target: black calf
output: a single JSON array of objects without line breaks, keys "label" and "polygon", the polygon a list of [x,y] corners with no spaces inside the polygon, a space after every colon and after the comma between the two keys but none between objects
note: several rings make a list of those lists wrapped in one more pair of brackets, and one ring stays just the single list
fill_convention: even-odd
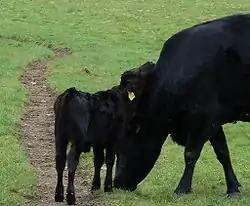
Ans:
[{"label": "black calf", "polygon": [[[63,177],[63,172],[65,167],[67,146],[71,141],[71,147],[67,157],[68,163],[68,176],[67,199],[67,203],[71,205],[75,203],[75,194],[74,181],[75,173],[81,152],[89,152],[93,146],[94,158],[94,166],[95,170],[91,190],[99,189],[101,184],[100,177],[100,171],[105,159],[107,169],[104,187],[104,191],[108,192],[112,191],[112,173],[115,157],[115,146],[118,138],[124,135],[127,123],[135,114],[138,100],[147,79],[147,74],[151,71],[154,66],[153,62],[148,62],[140,67],[130,71],[133,76],[132,80],[128,81],[122,76],[121,84],[118,86],[106,91],[102,91],[92,94],[78,91],[74,88],[69,88],[57,98],[54,105],[55,119],[55,133],[56,155],[57,184],[55,194],[55,201],[60,202],[64,200]],[[106,149],[106,155],[104,160],[104,149]]]}]

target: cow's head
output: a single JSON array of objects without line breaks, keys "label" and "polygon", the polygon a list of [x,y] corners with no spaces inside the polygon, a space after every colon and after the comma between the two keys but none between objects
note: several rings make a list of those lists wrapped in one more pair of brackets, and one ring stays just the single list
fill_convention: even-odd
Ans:
[{"label": "cow's head", "polygon": [[146,102],[145,102],[148,96],[146,89],[149,83],[151,85],[150,77],[151,77],[150,73],[154,67],[154,63],[149,62],[136,69],[125,72],[122,76],[121,81],[121,85],[124,85],[129,92],[133,92],[136,98],[138,98],[139,104],[138,110],[133,118],[128,125],[126,135],[119,139],[118,146],[117,156],[116,171],[116,176],[114,182],[115,187],[128,190],[135,190],[137,186],[147,175],[153,167],[161,151],[161,148],[165,139],[164,134],[159,133],[163,131],[157,130],[157,125],[153,125],[150,129],[147,126],[150,121],[147,121],[146,116],[143,115],[144,112],[140,113],[142,108]]},{"label": "cow's head", "polygon": [[121,75],[120,88],[126,90],[128,99],[131,101],[136,100],[140,100],[141,97],[143,93],[143,91],[150,75],[152,72],[155,65],[152,61],[149,61],[147,62],[141,66],[125,72]]},{"label": "cow's head", "polygon": [[160,154],[161,150],[165,137],[161,136],[160,138],[153,136],[149,136],[145,134],[142,128],[137,132],[135,129],[132,134],[127,134],[122,141],[120,141],[119,149],[117,154],[116,173],[114,184],[115,187],[118,188],[132,191],[136,189],[138,184],[147,176],[153,167],[156,161]]}]

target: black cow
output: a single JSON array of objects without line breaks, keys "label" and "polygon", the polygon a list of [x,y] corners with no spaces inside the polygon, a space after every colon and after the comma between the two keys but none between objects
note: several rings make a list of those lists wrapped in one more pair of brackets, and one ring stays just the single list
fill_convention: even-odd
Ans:
[{"label": "black cow", "polygon": [[80,155],[83,152],[89,152],[93,146],[94,158],[94,166],[95,170],[92,185],[92,191],[100,188],[100,171],[104,161],[104,149],[106,149],[106,164],[107,168],[104,186],[104,192],[112,191],[112,169],[114,164],[115,154],[115,145],[117,138],[123,136],[128,120],[135,114],[137,107],[137,103],[139,100],[144,86],[147,81],[147,76],[153,68],[155,64],[151,62],[147,62],[138,68],[136,68],[130,72],[129,81],[125,80],[122,74],[120,85],[106,91],[102,91],[92,94],[78,91],[74,88],[70,88],[58,96],[54,104],[55,120],[55,133],[56,155],[57,184],[55,194],[55,201],[59,202],[63,201],[64,196],[63,179],[63,172],[65,167],[67,146],[71,141],[71,147],[67,157],[68,161],[68,177],[67,200],[68,204],[75,204],[75,199],[74,178]]},{"label": "black cow", "polygon": [[239,184],[232,167],[228,148],[222,126],[224,124],[239,121],[250,122],[250,14],[237,14],[200,24],[183,30],[174,35],[166,41],[146,86],[142,98],[139,103],[137,114],[133,119],[141,128],[136,135],[136,126],[130,130],[126,136],[121,140],[118,155],[116,175],[114,182],[115,187],[131,190],[135,190],[139,182],[143,180],[152,169],[161,151],[162,146],[167,136],[171,134],[173,140],[179,144],[184,146],[185,168],[183,175],[174,193],[190,193],[194,168],[205,142],[210,141],[219,161],[224,169],[227,186],[228,197],[239,193]]}]

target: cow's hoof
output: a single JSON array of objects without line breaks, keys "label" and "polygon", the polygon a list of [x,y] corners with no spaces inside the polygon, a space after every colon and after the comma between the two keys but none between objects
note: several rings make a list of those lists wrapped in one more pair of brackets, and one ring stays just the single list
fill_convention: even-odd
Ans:
[{"label": "cow's hoof", "polygon": [[70,205],[76,205],[76,201],[75,194],[73,193],[68,193],[66,197],[67,199],[67,204]]},{"label": "cow's hoof", "polygon": [[55,202],[63,202],[64,197],[63,194],[64,193],[56,193],[55,196]]},{"label": "cow's hoof", "polygon": [[104,192],[113,192],[112,187],[110,186],[106,186],[108,187],[104,187]]},{"label": "cow's hoof", "polygon": [[190,188],[186,189],[182,188],[177,188],[174,192],[174,194],[179,195],[181,195],[191,193],[191,189]]},{"label": "cow's hoof", "polygon": [[227,194],[227,197],[230,198],[237,198],[241,197],[241,193],[239,192],[235,192]]}]

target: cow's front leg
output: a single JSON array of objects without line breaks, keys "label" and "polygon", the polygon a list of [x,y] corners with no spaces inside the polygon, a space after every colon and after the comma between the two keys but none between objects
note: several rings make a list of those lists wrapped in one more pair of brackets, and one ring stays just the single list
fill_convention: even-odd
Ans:
[{"label": "cow's front leg", "polygon": [[189,127],[188,138],[187,143],[185,147],[184,157],[185,161],[185,167],[183,175],[175,191],[176,194],[185,194],[190,192],[191,190],[192,181],[194,169],[197,161],[200,156],[201,151],[205,143],[209,138],[211,134],[212,130],[212,124],[207,124],[203,125],[201,124],[205,121],[201,121],[197,122],[196,120],[196,124],[190,128]]}]

